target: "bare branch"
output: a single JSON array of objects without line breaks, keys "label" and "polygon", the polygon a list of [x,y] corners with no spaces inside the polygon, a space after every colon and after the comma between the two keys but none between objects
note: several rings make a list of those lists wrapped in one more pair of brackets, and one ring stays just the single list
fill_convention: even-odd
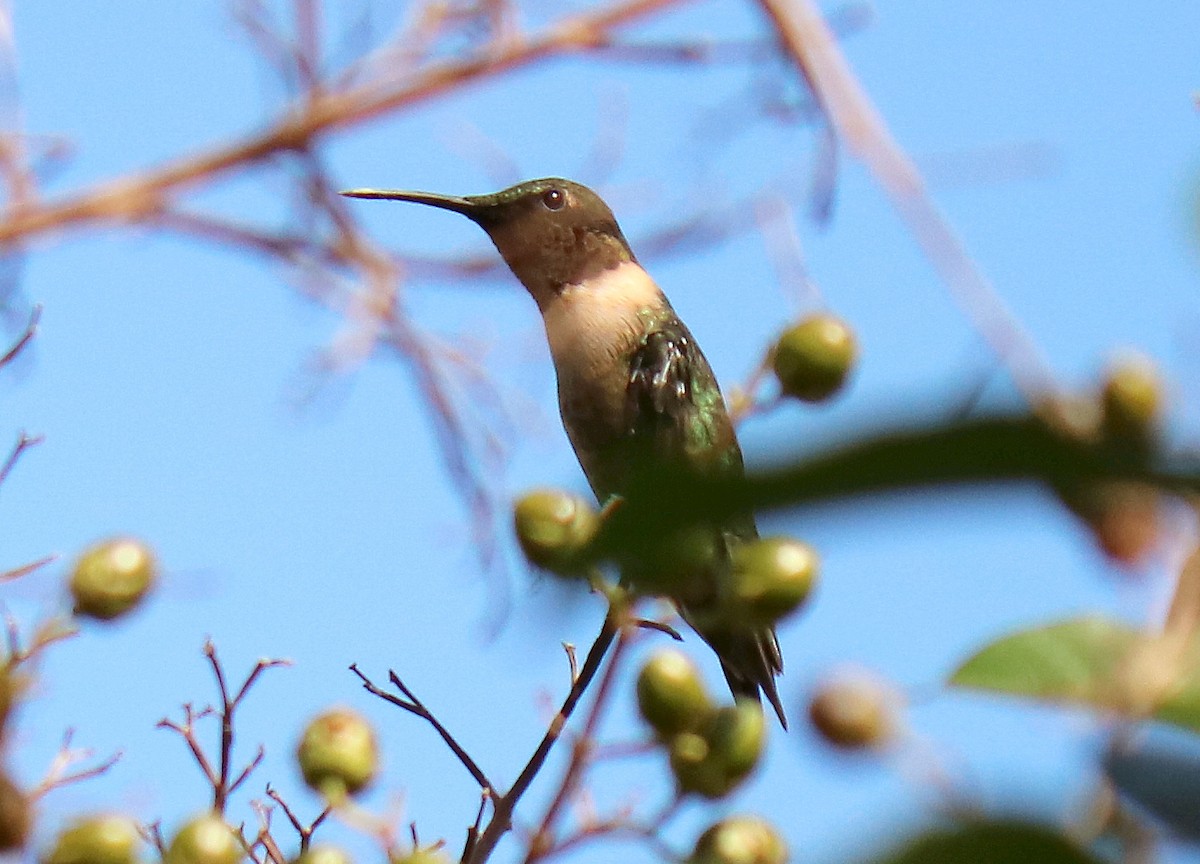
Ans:
[{"label": "bare branch", "polygon": [[415,695],[402,681],[394,671],[389,671],[389,680],[407,698],[400,698],[379,688],[355,664],[351,664],[350,669],[362,681],[364,689],[376,696],[426,721],[438,734],[484,791],[495,790],[494,786],[475,761],[436,717]]},{"label": "bare branch", "polygon": [[139,832],[147,843],[155,848],[160,860],[165,859],[167,851],[167,846],[161,831],[161,820],[156,820],[140,828]]},{"label": "bare branch", "polygon": [[35,338],[42,311],[42,304],[36,304],[31,311],[30,318],[22,334],[18,339],[0,359],[0,369],[14,360],[27,346]]},{"label": "bare branch", "polygon": [[8,662],[12,666],[31,661],[49,646],[75,636],[79,630],[72,619],[61,617],[53,617],[40,623],[35,629],[27,647],[22,647],[20,635],[20,624],[10,613],[4,611]]},{"label": "bare branch", "polygon": [[29,799],[36,801],[53,790],[102,775],[112,768],[123,756],[119,750],[97,764],[74,771],[70,770],[74,766],[92,759],[95,752],[89,749],[71,749],[73,730],[68,729],[64,734],[62,744],[41,782],[29,792]]},{"label": "bare branch", "polygon": [[184,721],[179,724],[165,717],[157,723],[155,727],[173,731],[181,736],[192,754],[194,760],[211,786],[215,788],[220,783],[220,778],[206,756],[201,745],[195,735],[195,720],[206,715],[207,711],[196,714],[191,703],[185,703],[183,707],[184,713]]},{"label": "bare branch", "polygon": [[[290,665],[286,660],[260,659],[239,688],[236,695],[231,696],[224,671],[212,642],[206,641],[203,652],[214,674],[221,702],[219,711],[209,707],[197,713],[191,703],[184,703],[184,722],[178,723],[165,718],[158,722],[157,727],[174,731],[182,737],[213,791],[213,810],[223,817],[230,795],[244,783],[264,759],[265,753],[261,745],[254,757],[231,782],[235,713],[252,686],[266,669]],[[209,716],[217,716],[222,724],[216,766],[207,756],[196,734],[196,721]]]},{"label": "bare branch", "polygon": [[300,851],[305,852],[309,847],[312,836],[318,826],[323,823],[333,810],[332,805],[327,805],[322,811],[308,826],[304,826],[299,819],[279,793],[268,784],[266,788],[266,793],[283,811],[291,824],[298,834],[300,839]]},{"label": "bare branch", "polygon": [[544,857],[551,844],[556,821],[565,805],[576,792],[583,774],[591,760],[599,721],[607,705],[607,696],[613,685],[622,658],[631,641],[636,628],[627,625],[621,627],[608,667],[600,681],[597,692],[583,728],[574,743],[571,758],[557,792],[543,817],[531,843],[524,864],[530,864]]},{"label": "bare branch", "polygon": [[4,582],[13,581],[28,575],[57,560],[58,554],[51,554],[42,558],[0,573],[0,582]]},{"label": "bare branch", "polygon": [[552,719],[539,745],[508,792],[494,802],[494,810],[492,818],[470,851],[470,855],[463,858],[464,864],[481,864],[488,859],[501,838],[511,827],[514,808],[540,771],[582,696],[599,670],[617,633],[619,620],[625,612],[610,605],[601,629],[588,654],[579,675],[563,702],[561,707]]},{"label": "bare branch", "polygon": [[251,773],[260,765],[265,757],[265,749],[263,745],[260,745],[254,758],[244,767],[239,775],[233,782],[229,784],[229,793],[231,794],[237,790],[248,778]]},{"label": "bare branch", "polygon": [[813,0],[758,0],[779,34],[787,54],[793,60],[849,150],[863,160],[887,194],[970,319],[1008,369],[1015,383],[1032,405],[1057,391],[1048,365],[1038,349],[970,257],[926,191],[925,184],[915,165],[892,137],[887,125],[859,84]]},{"label": "bare branch", "polygon": [[652,619],[638,618],[631,622],[636,628],[662,633],[679,642],[683,642],[683,636],[672,626],[664,622]]},{"label": "bare branch", "polygon": [[22,432],[6,460],[0,467],[0,485],[2,485],[9,475],[22,455],[29,449],[40,444],[44,440],[42,436],[31,436],[26,433]]},{"label": "bare branch", "polygon": [[261,134],[211,149],[139,174],[120,178],[42,206],[11,206],[0,221],[0,247],[21,243],[39,234],[106,221],[145,221],[153,218],[169,205],[174,195],[282,153],[294,152],[326,133],[359,125],[404,107],[417,105],[484,78],[494,77],[541,60],[574,51],[610,30],[669,7],[682,5],[688,0],[629,0],[591,12],[566,18],[535,35],[484,49],[466,59],[434,64],[397,86],[387,87],[373,81],[339,92],[311,94],[302,104],[290,107],[276,124]]},{"label": "bare branch", "polygon": [[573,687],[577,681],[579,676],[578,661],[575,645],[571,643],[563,642],[562,646],[567,656],[569,667],[570,680]]}]

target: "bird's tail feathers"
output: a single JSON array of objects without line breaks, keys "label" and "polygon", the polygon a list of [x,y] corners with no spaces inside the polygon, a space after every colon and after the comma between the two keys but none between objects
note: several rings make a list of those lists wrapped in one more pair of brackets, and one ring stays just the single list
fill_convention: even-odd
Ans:
[{"label": "bird's tail feathers", "polygon": [[788,728],[786,716],[774,678],[782,672],[782,656],[774,630],[770,627],[754,631],[707,633],[698,631],[716,653],[729,686],[735,697],[745,697],[760,701],[760,693],[764,695],[773,708],[784,730]]}]

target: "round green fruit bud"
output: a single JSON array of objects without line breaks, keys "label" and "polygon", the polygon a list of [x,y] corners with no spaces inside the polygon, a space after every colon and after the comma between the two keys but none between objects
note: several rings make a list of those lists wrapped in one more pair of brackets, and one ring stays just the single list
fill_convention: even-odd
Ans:
[{"label": "round green fruit bud", "polygon": [[772,826],[763,819],[753,816],[738,816],[725,819],[711,826],[699,838],[687,864],[786,864],[789,855],[786,844]]},{"label": "round green fruit bud", "polygon": [[88,817],[74,822],[59,835],[52,850],[42,860],[44,864],[136,864],[138,859],[137,852],[141,839],[136,823],[126,816],[112,814]]},{"label": "round green fruit bud", "polygon": [[523,552],[531,563],[548,571],[569,575],[579,571],[579,556],[594,536],[600,525],[599,513],[591,505],[579,496],[556,490],[541,489],[530,492],[520,498],[514,507],[514,521],[517,538]]},{"label": "round green fruit bud", "polygon": [[1149,440],[1157,430],[1163,408],[1163,386],[1155,365],[1148,357],[1130,352],[1117,359],[1110,368],[1104,382],[1102,391],[1103,423],[1106,433],[1113,438],[1136,441]]},{"label": "round green fruit bud", "polygon": [[140,541],[128,538],[115,538],[96,544],[85,551],[77,562],[70,580],[70,587],[76,614],[109,621],[133,609],[151,588],[157,577],[157,564],[150,548]]},{"label": "round green fruit bud", "polygon": [[214,814],[206,814],[190,821],[182,827],[171,841],[164,859],[164,864],[238,864],[245,859],[245,850],[241,841],[232,828]]},{"label": "round green fruit bud", "polygon": [[338,847],[326,844],[320,844],[312,847],[298,857],[293,860],[292,864],[352,864],[352,858],[343,850]]},{"label": "round green fruit bud", "polygon": [[785,395],[809,402],[822,401],[832,396],[842,387],[856,360],[857,346],[853,332],[842,320],[827,314],[819,314],[808,317],[785,331],[776,343],[771,356],[773,370]]},{"label": "round green fruit bud", "polygon": [[734,706],[724,706],[716,712],[705,732],[711,758],[729,780],[740,781],[746,777],[758,763],[764,748],[766,733],[766,726],[761,706],[752,700],[740,698]]},{"label": "round green fruit bud", "polygon": [[304,732],[297,750],[297,758],[306,783],[312,788],[333,800],[360,790],[370,782],[378,768],[378,747],[374,731],[363,717],[350,709],[336,708],[322,714],[312,720]]},{"label": "round green fruit bud", "polygon": [[679,733],[700,728],[713,712],[712,702],[696,667],[689,657],[678,650],[666,649],[657,652],[645,663],[637,679],[637,697],[640,713],[663,741]]},{"label": "round green fruit bud", "polygon": [[700,733],[684,732],[672,738],[669,744],[669,756],[670,766],[680,792],[699,795],[711,799],[716,799],[726,796],[738,783],[730,779],[722,768],[712,756],[708,742]]},{"label": "round green fruit bud", "polygon": [[817,553],[807,544],[785,537],[772,537],[758,540],[736,547],[733,552],[730,609],[748,626],[772,625],[801,606],[810,594],[818,575],[819,561]]},{"label": "round green fruit bud", "polygon": [[813,697],[809,706],[809,718],[818,733],[829,743],[837,747],[849,750],[880,747],[889,742],[895,732],[894,696],[887,687],[880,682],[864,676],[854,676],[830,682],[822,686]]},{"label": "round green fruit bud", "polygon": [[4,774],[0,774],[0,852],[8,852],[21,849],[25,846],[32,824],[32,813],[28,797]]}]

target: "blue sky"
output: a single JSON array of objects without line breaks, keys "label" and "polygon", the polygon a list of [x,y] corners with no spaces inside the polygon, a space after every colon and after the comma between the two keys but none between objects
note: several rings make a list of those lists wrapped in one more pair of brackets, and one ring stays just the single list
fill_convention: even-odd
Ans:
[{"label": "blue sky", "polygon": [[[90,541],[119,532],[152,542],[166,569],[161,589],[142,612],[115,627],[92,627],[46,655],[14,741],[14,772],[33,783],[70,725],[78,745],[126,755],[109,775],[45,799],[43,832],[80,808],[117,806],[170,827],[207,804],[206,788],[179,741],[153,724],[214,695],[200,648],[210,636],[234,678],[263,656],[291,658],[293,667],[268,673],[245,708],[238,746],[246,757],[264,741],[268,758],[234,812],[247,819],[268,778],[307,814],[319,805],[300,785],[289,756],[306,718],[329,703],[351,704],[375,719],[386,748],[386,781],[366,800],[380,810],[402,799],[404,818],[456,848],[477,801],[471,780],[427,728],[363,694],[345,668],[354,661],[381,680],[394,667],[496,777],[514,778],[567,679],[561,641],[588,644],[602,612],[591,598],[568,603],[522,564],[505,534],[510,612],[494,615],[495,584],[479,573],[466,519],[405,366],[381,356],[305,403],[311,361],[339,329],[338,318],[303,301],[281,267],[175,237],[107,229],[58,238],[31,251],[20,280],[20,302],[45,304],[36,346],[3,378],[5,437],[26,429],[47,439],[23,460],[0,494],[0,565],[13,566],[55,550],[63,561],[5,590],[5,606],[26,624],[60,607],[68,560]],[[846,54],[969,250],[1068,386],[1088,386],[1116,348],[1136,345],[1158,361],[1172,383],[1176,435],[1192,441],[1197,419],[1195,175],[1198,6],[1179,3],[880,2],[869,26],[846,37]],[[748,461],[840,438],[892,412],[951,410],[981,374],[992,373],[987,399],[1012,400],[1007,382],[863,167],[843,158],[832,221],[814,225],[803,206],[816,141],[811,129],[766,121],[725,135],[729,106],[746,103],[764,81],[798,93],[786,67],[644,68],[571,59],[512,75],[341,137],[325,149],[337,183],[483,193],[525,176],[566,175],[601,186],[633,242],[702,202],[731,202],[769,182],[793,198],[807,268],[827,304],[858,330],[863,363],[849,392],[829,408],[785,408],[742,428]],[[798,722],[805,688],[841,662],[863,663],[916,693],[909,724],[993,805],[1015,800],[1062,814],[1086,786],[1096,727],[1084,716],[936,692],[937,681],[976,645],[1005,630],[1095,609],[1142,620],[1163,600],[1165,575],[1155,568],[1135,578],[1114,571],[1045,492],[1013,489],[914,497],[761,519],[763,530],[793,532],[822,551],[824,580],[811,608],[780,632],[788,668],[782,687]],[[71,157],[47,175],[45,194],[58,195],[258,128],[276,111],[280,91],[221,3],[60,2],[16,6],[21,105],[27,130],[70,140]],[[500,429],[508,459],[494,486],[501,500],[533,485],[583,486],[556,415],[553,379],[534,305],[510,278],[475,284],[409,280],[408,303],[419,324],[467,349],[487,368],[514,420]],[[833,758],[797,722],[791,735],[774,735],[769,763],[732,805],[773,817],[803,859],[840,860],[896,824],[925,815],[936,795],[907,768]],[[761,236],[751,231],[716,245],[645,261],[700,341],[726,387],[746,378],[774,334],[807,306],[778,281]],[[464,219],[422,208],[364,202],[353,205],[377,240],[412,255],[487,253],[486,239]],[[636,30],[642,38],[755,35],[763,26],[749,4],[702,2]],[[216,186],[189,204],[271,224],[286,216],[284,179],[261,173]],[[596,795],[609,803],[628,790],[652,806],[665,791],[663,766],[648,759],[600,772]],[[582,175],[595,137],[625,115],[623,157],[609,177]],[[614,739],[635,733],[632,705],[623,695],[607,728]],[[493,176],[481,139],[514,161],[518,176]],[[693,809],[671,838],[683,846],[704,822]],[[715,690],[720,679],[711,657],[690,641]],[[375,3],[379,35],[402,13]],[[329,25],[334,34],[353,17],[345,5]],[[541,783],[529,800],[536,814],[549,786]],[[555,11],[540,3],[527,14],[535,22]]]}]

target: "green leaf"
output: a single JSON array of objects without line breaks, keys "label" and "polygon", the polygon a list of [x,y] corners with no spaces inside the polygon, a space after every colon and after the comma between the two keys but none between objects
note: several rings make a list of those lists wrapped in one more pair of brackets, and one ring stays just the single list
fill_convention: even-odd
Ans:
[{"label": "green leaf", "polygon": [[909,842],[902,848],[875,860],[874,864],[991,864],[1097,864],[1097,860],[1048,827],[1012,821],[999,821],[971,825],[949,830],[931,831]]},{"label": "green leaf", "polygon": [[[1124,665],[1133,650],[1145,645],[1146,634],[1120,622],[1099,616],[1090,616],[1062,621],[1009,635],[989,644],[962,664],[949,678],[950,686],[1011,694],[1036,700],[1084,705],[1122,713],[1142,701],[1126,691]],[[1173,689],[1151,714],[1153,718],[1200,733],[1200,645],[1193,644],[1180,667]]]}]

